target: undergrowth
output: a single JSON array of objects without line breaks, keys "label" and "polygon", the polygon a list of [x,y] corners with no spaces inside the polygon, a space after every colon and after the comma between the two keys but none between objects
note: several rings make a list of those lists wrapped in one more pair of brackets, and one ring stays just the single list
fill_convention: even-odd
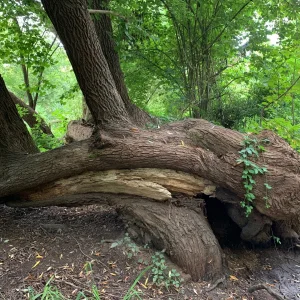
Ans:
[{"label": "undergrowth", "polygon": [[[161,288],[163,287],[167,289],[173,288],[178,289],[180,286],[183,280],[180,276],[180,273],[175,269],[168,268],[164,252],[163,251],[154,253],[149,261],[139,258],[138,263],[145,266],[137,276],[121,300],[132,300],[137,299],[142,300],[144,294],[140,289],[136,289],[136,287],[139,283],[145,287],[149,284],[155,287]],[[55,277],[51,277],[46,284],[42,292],[36,292],[32,287],[28,287],[25,291],[29,300],[71,300],[65,297],[57,287],[53,283]],[[111,244],[111,248],[117,247],[123,245],[124,247],[124,254],[130,259],[138,256],[141,251],[139,247],[132,241],[127,233],[124,238]],[[90,289],[91,290],[79,291],[73,300],[101,300],[100,292],[96,284],[92,281]],[[92,262],[86,262],[83,268],[87,276],[91,275],[93,271],[92,266]],[[147,249],[147,245],[143,247]],[[142,278],[144,283],[141,283]]]},{"label": "undergrowth", "polygon": [[[180,276],[180,273],[175,269],[171,269],[167,267],[164,251],[160,251],[162,252],[157,252],[152,256],[150,261],[142,259],[143,258],[138,259],[138,262],[146,266],[147,272],[149,269],[150,273],[149,276],[152,284],[158,287],[164,287],[168,289],[173,287],[174,288],[179,288],[183,280]],[[124,245],[125,250],[125,254],[129,259],[137,255],[141,252],[139,247],[133,242],[127,232],[124,238],[114,243],[112,243],[111,248],[118,247],[116,246]],[[148,246],[146,245],[143,247],[145,248]]]}]

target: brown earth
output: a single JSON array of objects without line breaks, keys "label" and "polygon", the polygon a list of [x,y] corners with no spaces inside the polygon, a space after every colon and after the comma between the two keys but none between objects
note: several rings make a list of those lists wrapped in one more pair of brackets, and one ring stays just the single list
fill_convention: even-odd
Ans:
[{"label": "brown earth", "polygon": [[[122,299],[138,275],[147,265],[138,262],[149,260],[155,251],[139,245],[139,252],[132,258],[128,258],[130,247],[122,245],[111,248],[112,243],[123,240],[126,232],[125,226],[112,208],[95,206],[76,208],[67,208],[57,207],[34,209],[16,209],[0,206],[0,299],[30,299],[28,289],[33,288],[36,293],[42,291],[48,280],[52,277],[51,286],[56,286],[67,299],[75,299],[81,290],[87,297],[91,297],[91,286],[96,285],[102,299]],[[140,299],[249,299],[273,299],[266,291],[262,290],[249,294],[246,289],[256,284],[263,283],[280,293],[287,299],[300,299],[300,253],[290,249],[280,249],[276,246],[266,249],[251,249],[242,244],[233,243],[231,247],[223,246],[228,268],[225,280],[215,288],[208,292],[209,284],[205,283],[184,283],[180,289],[157,287],[151,284],[151,278],[147,279],[148,274],[140,280],[135,288],[141,292]]]}]

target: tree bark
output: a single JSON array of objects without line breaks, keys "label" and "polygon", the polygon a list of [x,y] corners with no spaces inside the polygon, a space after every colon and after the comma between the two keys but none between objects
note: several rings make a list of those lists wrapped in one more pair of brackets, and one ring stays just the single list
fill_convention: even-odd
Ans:
[{"label": "tree bark", "polygon": [[145,238],[144,242],[149,241],[148,234],[153,245],[160,250],[166,250],[166,252],[175,263],[191,276],[194,281],[203,280],[210,281],[214,281],[218,279],[222,276],[223,268],[223,258],[220,246],[203,214],[199,214],[186,208],[169,205],[169,207],[162,203],[152,203],[141,199],[120,204],[119,211],[126,219],[133,230],[137,231],[137,234]]},{"label": "tree bark", "polygon": [[117,127],[130,126],[131,122],[123,101],[119,94],[100,45],[95,28],[87,9],[86,1],[62,0],[43,0],[42,2],[46,11],[54,26],[65,48],[75,73],[78,82],[96,124],[104,127],[108,125]]},{"label": "tree bark", "polygon": [[[113,30],[111,20],[109,15],[105,14],[101,14],[96,18],[93,19],[97,35],[105,58],[108,64],[109,68],[114,80],[117,90],[123,101],[125,105],[126,109],[134,123],[138,125],[143,126],[147,123],[151,123],[153,121],[150,115],[140,109],[135,105],[131,101],[129,97],[128,92],[124,80],[124,76],[121,67],[118,53],[115,49],[115,44],[113,38]],[[109,0],[93,0],[91,5],[93,9],[101,9],[99,10],[107,9],[108,7]]]},{"label": "tree bark", "polygon": [[25,125],[20,117],[8,91],[5,85],[4,79],[0,75],[0,129],[0,152],[19,152],[32,153],[39,152],[33,141]]},{"label": "tree bark", "polygon": [[[134,131],[128,130],[126,135],[122,137],[108,131],[91,139],[78,142],[45,153],[24,155],[11,153],[1,155],[0,194],[3,202],[13,206],[74,205],[81,205],[93,203],[103,203],[97,199],[110,190],[99,191],[101,179],[106,189],[112,184],[117,189],[118,178],[113,175],[113,181],[109,183],[103,176],[103,171],[112,170],[129,170],[141,168],[146,173],[146,168],[157,168],[155,174],[158,179],[162,168],[199,176],[210,181],[212,185],[229,191],[234,195],[223,200],[239,206],[239,202],[243,199],[244,191],[241,179],[243,168],[237,161],[243,134],[217,126],[203,120],[185,120],[186,121],[171,124],[159,130],[145,131]],[[255,163],[266,166],[268,170],[268,182],[272,187],[269,197],[271,208],[266,208],[264,197],[265,176],[255,176],[256,184],[253,192],[256,196],[254,204],[256,212],[244,221],[236,216],[232,218],[242,229],[242,238],[252,241],[264,240],[261,236],[272,233],[265,230],[280,221],[277,232],[285,237],[299,238],[300,182],[299,170],[300,166],[298,154],[288,146],[286,142],[270,132],[264,132],[259,138],[268,138],[270,142],[264,154]],[[219,246],[203,242],[204,235],[199,235],[203,228],[203,217],[194,214],[194,210],[187,209],[190,215],[187,219],[183,207],[176,208],[175,215],[179,214],[178,228],[170,220],[166,223],[155,221],[154,214],[158,219],[168,211],[168,197],[161,199],[162,203],[151,210],[143,206],[145,202],[140,199],[132,205],[127,205],[122,195],[117,197],[105,197],[114,205],[120,205],[120,212],[138,219],[138,226],[149,231],[155,245],[167,245],[167,251],[171,256],[176,245],[187,242],[179,228],[185,231],[188,227],[195,234],[191,243],[198,246],[185,258],[177,253],[173,258],[196,279],[204,279],[207,272],[207,267],[199,268],[199,274],[193,268],[200,255],[197,249],[206,249],[201,252],[206,261],[197,262],[199,266],[207,266],[210,255],[206,247],[212,247],[213,253],[219,253]],[[130,190],[130,200],[135,199],[134,195],[146,195],[140,192],[145,186],[145,180],[136,173],[133,177],[127,176],[123,180],[127,187],[132,185],[132,179],[136,187]],[[220,276],[221,258],[219,255],[214,268],[215,272],[208,277],[213,278]],[[171,196],[176,193],[169,184],[163,183],[163,187],[170,191]],[[128,189],[122,188],[116,192],[128,193]],[[183,236],[178,243],[177,233],[181,232]],[[159,224],[165,229],[160,229],[154,224]],[[150,192],[146,197],[155,197]],[[203,189],[199,188],[199,193],[203,193]],[[146,216],[141,212],[146,209]],[[96,173],[88,175],[91,170]],[[175,240],[170,242],[171,235]],[[158,183],[154,178],[151,182]],[[158,193],[159,186],[155,189]]]},{"label": "tree bark", "polygon": [[[241,175],[244,167],[236,162],[239,157],[240,144],[243,140],[243,134],[217,126],[203,120],[187,120],[185,121],[171,124],[159,130],[145,131],[141,130],[137,131],[128,130],[122,137],[115,133],[107,132],[92,139],[74,143],[45,153],[23,157],[23,163],[20,167],[20,157],[10,155],[6,160],[6,164],[10,165],[9,171],[6,175],[4,180],[0,177],[0,196],[4,196],[51,182],[63,177],[74,176],[87,171],[102,171],[114,169],[155,168],[170,169],[200,176],[209,180],[217,186],[230,191],[236,196],[232,203],[237,203],[244,198],[244,190]],[[270,142],[265,153],[263,153],[255,163],[266,166],[268,170],[268,183],[272,188],[269,195],[270,208],[265,207],[265,176],[259,174],[255,178],[256,182],[253,192],[256,196],[254,205],[260,213],[267,216],[273,220],[288,220],[292,217],[298,217],[300,204],[299,191],[300,183],[299,170],[300,166],[298,153],[291,149],[287,143],[271,132],[264,132],[258,138],[268,138]],[[31,166],[35,164],[34,173],[37,175],[28,180],[28,174],[33,172]]]}]

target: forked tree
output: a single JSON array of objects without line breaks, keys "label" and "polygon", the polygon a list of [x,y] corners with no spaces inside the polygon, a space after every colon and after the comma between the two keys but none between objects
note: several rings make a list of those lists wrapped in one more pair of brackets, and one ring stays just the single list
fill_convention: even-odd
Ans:
[{"label": "forked tree", "polygon": [[[146,129],[145,124],[152,121],[148,115],[129,102],[116,54],[113,49],[112,41],[103,37],[110,30],[108,16],[103,17],[95,27],[89,13],[85,0],[42,0],[45,9],[63,43],[94,121],[92,136],[84,139],[86,130],[78,123],[71,135],[72,143],[44,153],[38,153],[36,148],[20,117],[2,79],[0,83],[0,201],[14,207],[33,207],[57,205],[74,206],[93,204],[108,204],[116,207],[135,234],[159,249],[165,249],[170,258],[195,280],[218,280],[223,274],[223,258],[220,246],[196,198],[200,195],[214,196],[225,204],[228,214],[241,229],[241,239],[257,243],[270,241],[273,231],[278,237],[291,238],[297,244],[300,231],[299,212],[300,197],[299,156],[286,142],[271,132],[265,132],[254,138],[269,141],[258,157],[248,156],[250,162],[267,169],[267,173],[250,177],[256,179],[251,192],[256,198],[245,203],[254,208],[248,218],[240,204],[245,199],[244,175],[245,165],[239,162],[241,145],[245,138],[243,134],[217,126],[205,120],[191,119],[166,125],[155,129]],[[266,183],[273,188],[268,191],[266,206]]]}]

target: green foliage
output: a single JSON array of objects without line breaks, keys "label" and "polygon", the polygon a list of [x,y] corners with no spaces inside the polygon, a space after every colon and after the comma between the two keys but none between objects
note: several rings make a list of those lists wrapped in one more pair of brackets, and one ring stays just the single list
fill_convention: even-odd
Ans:
[{"label": "green foliage", "polygon": [[[262,78],[267,73],[278,80],[278,69],[281,73],[280,80],[288,81],[286,74],[290,68],[276,66],[271,62],[285,52],[274,43],[270,45],[270,39],[285,30],[284,39],[279,39],[280,46],[291,47],[295,50],[300,48],[296,46],[295,33],[297,29],[296,21],[299,16],[295,13],[291,13],[289,6],[293,6],[293,10],[298,9],[293,4],[279,5],[273,1],[260,3],[237,1],[203,1],[200,6],[199,1],[155,1],[126,1],[111,2],[112,9],[120,12],[125,18],[115,20],[116,39],[120,53],[127,83],[129,87],[130,94],[133,99],[139,98],[138,103],[149,109],[148,97],[155,98],[155,103],[161,103],[166,99],[164,103],[166,109],[160,111],[178,117],[185,115],[192,116],[195,108],[207,101],[209,105],[206,113],[204,107],[200,108],[200,114],[227,126],[236,125],[235,119],[239,113],[229,116],[230,122],[225,121],[231,109],[238,108],[240,103],[234,103],[236,99],[246,96],[249,90],[249,81],[257,78],[267,84],[266,78]],[[250,117],[258,111],[254,110],[241,117]],[[287,34],[286,25],[292,31]],[[220,109],[223,117],[218,116]],[[284,40],[288,36],[289,44]],[[223,101],[227,102],[224,108]],[[213,111],[218,108],[217,114]]]},{"label": "green foliage", "polygon": [[[62,145],[67,123],[71,120],[80,118],[82,109],[81,102],[81,95],[74,75],[66,54],[53,33],[52,26],[40,2],[36,1],[19,0],[17,1],[1,1],[0,6],[0,59],[1,63],[0,68],[8,88],[33,108],[37,105],[37,111],[51,128],[55,138],[49,136],[39,131],[37,127],[30,130],[37,145],[41,151],[49,150]],[[28,77],[28,82],[25,81],[24,77]]]},{"label": "green foliage", "polygon": [[[54,55],[56,61],[56,65],[54,65],[45,70],[45,76],[51,77],[51,80],[56,87],[55,89],[47,89],[44,94],[40,95],[38,108],[37,110],[39,114],[46,122],[50,126],[55,138],[53,138],[41,132],[36,128],[31,130],[33,137],[41,151],[49,150],[57,147],[63,144],[63,136],[65,135],[68,122],[75,119],[79,119],[82,115],[82,96],[81,92],[78,88],[74,74],[65,53],[61,48]],[[0,66],[0,72],[3,72],[4,77],[7,87],[17,96],[22,99],[26,98],[26,93],[19,87],[23,79],[17,66],[12,64],[8,65]],[[18,110],[21,116],[25,113],[24,109],[19,107]]]},{"label": "green foliage", "polygon": [[251,118],[244,118],[245,125],[240,130],[244,132],[258,133],[265,129],[273,131],[289,143],[291,147],[300,152],[300,127],[299,123],[293,125],[291,121],[287,118],[277,117],[262,120],[258,117]]},{"label": "green foliage", "polygon": [[[151,270],[150,275],[152,278],[152,283],[159,287],[162,286],[166,287],[168,289],[171,287],[179,288],[183,280],[180,276],[179,272],[175,269],[168,269],[166,262],[165,256],[163,252],[156,252],[151,258],[150,266],[148,261],[143,260],[145,259],[139,259],[138,262],[145,265],[149,265],[143,270]],[[127,232],[124,238],[113,243],[112,243],[110,248],[114,248],[123,245],[125,246],[125,253],[129,259],[136,256],[140,253],[140,248],[132,241]],[[149,248],[146,244],[144,248]]]},{"label": "green foliage", "polygon": [[[37,122],[33,128],[29,128],[27,125],[29,131],[31,134],[35,143],[41,152],[44,152],[58,147],[63,145],[63,140],[50,135],[46,134],[42,131],[40,127],[43,122],[41,118],[37,115],[36,116]],[[16,106],[19,114],[21,118],[27,113],[26,109],[17,104]]]},{"label": "green foliage", "polygon": [[[63,294],[59,291],[57,287],[51,285],[51,281],[53,280],[53,277],[51,277],[46,284],[42,292],[40,293],[36,293],[32,287],[27,288],[28,294],[28,299],[31,300],[67,300],[67,298],[63,296]],[[92,297],[87,297],[82,291],[78,292],[77,296],[76,296],[75,300],[89,300],[87,299],[94,300],[99,300],[101,299],[100,294],[96,285],[92,285],[90,293],[94,296]]]},{"label": "green foliage", "polygon": [[[118,13],[123,17],[110,16],[113,22],[114,38],[121,61],[129,94],[134,103],[154,115],[171,120],[189,117],[204,117],[217,124],[246,132],[253,132],[263,129],[274,130],[299,151],[300,96],[299,57],[299,6],[294,2],[252,2],[246,3],[242,1],[202,1],[194,0],[187,2],[176,0],[157,1],[129,0],[123,1],[115,0],[110,2],[108,8]],[[56,41],[52,45],[54,38],[52,27],[39,1],[29,1],[25,0],[11,1],[5,0],[0,2],[0,69],[9,88],[19,97],[26,100],[27,92],[39,96],[37,110],[50,126],[56,138],[54,141],[33,132],[40,149],[45,150],[61,145],[67,122],[81,117],[81,93],[70,65],[61,44]],[[20,65],[25,65],[28,73],[30,85],[25,86]],[[42,73],[42,81],[38,80]]]},{"label": "green foliage", "polygon": [[[253,192],[253,189],[256,183],[254,179],[255,175],[263,175],[267,173],[267,168],[258,166],[257,164],[250,160],[250,158],[258,159],[260,153],[264,152],[266,148],[262,145],[270,142],[266,139],[258,141],[258,140],[254,138],[250,138],[249,136],[245,136],[242,143],[243,149],[239,151],[240,157],[237,161],[238,163],[242,163],[244,167],[242,174],[242,178],[243,184],[245,190],[244,199],[241,203],[241,207],[245,208],[245,213],[247,217],[250,215],[253,209],[253,203],[256,197]],[[266,207],[269,208],[270,206],[268,202],[268,191],[272,188],[267,182],[267,178],[265,175],[265,181],[264,185],[265,189],[265,194],[264,198]]]},{"label": "green foliage", "polygon": [[120,245],[124,245],[125,247],[125,252],[127,256],[127,258],[131,259],[133,257],[137,255],[140,251],[139,247],[131,240],[128,233],[126,233],[124,238],[111,244],[110,248],[114,248],[120,246]]},{"label": "green foliage", "polygon": [[163,252],[156,252],[152,257],[152,266],[151,273],[153,277],[152,280],[153,283],[158,286],[164,286],[168,289],[171,287],[179,288],[183,280],[180,276],[180,273],[175,269],[168,270],[168,268],[166,264],[165,256]]},{"label": "green foliage", "polygon": [[63,145],[64,144],[62,140],[51,136],[42,132],[41,131],[37,124],[36,127],[31,129],[31,134],[35,143],[41,152],[44,152],[49,150],[54,149]]},{"label": "green foliage", "polygon": [[50,80],[44,76],[44,71],[56,62],[53,56],[58,46],[56,43],[56,38],[49,28],[47,28],[48,24],[46,16],[41,6],[38,2],[18,1],[1,1],[0,6],[0,57],[4,64],[14,64],[22,67],[24,82],[18,86],[23,90],[30,94],[29,102],[33,109],[39,96],[43,95],[47,89],[51,89],[55,87]]},{"label": "green foliage", "polygon": [[46,284],[42,293],[35,293],[34,289],[31,287],[28,288],[28,290],[29,300],[38,300],[36,299],[45,300],[62,300],[66,299],[60,292],[56,287],[51,286],[51,284],[50,284],[53,279],[53,277],[51,277]]},{"label": "green foliage", "polygon": [[279,237],[272,235],[272,237],[274,241],[275,244],[279,244],[280,246],[281,242],[281,239]]},{"label": "green foliage", "polygon": [[152,266],[148,266],[142,270],[136,278],[134,282],[130,287],[126,294],[123,298],[123,300],[139,299],[143,299],[140,297],[142,294],[142,292],[138,291],[135,290],[135,288],[138,283],[144,275],[148,272],[151,267]]}]

